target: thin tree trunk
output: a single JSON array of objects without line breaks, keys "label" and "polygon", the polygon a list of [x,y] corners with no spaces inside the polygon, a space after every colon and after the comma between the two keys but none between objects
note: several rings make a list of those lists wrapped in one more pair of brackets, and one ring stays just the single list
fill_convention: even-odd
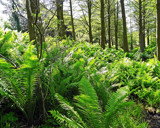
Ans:
[{"label": "thin tree trunk", "polygon": [[70,6],[71,18],[72,29],[73,39],[75,40],[76,39],[75,34],[74,22],[73,15],[72,4],[72,0],[70,0]]},{"label": "thin tree trunk", "polygon": [[133,36],[132,29],[131,18],[130,20],[130,24],[131,36],[131,50],[133,50]]},{"label": "thin tree trunk", "polygon": [[147,33],[147,44],[149,47],[149,37],[150,39],[149,34],[149,28],[148,26]]},{"label": "thin tree trunk", "polygon": [[89,24],[89,35],[90,43],[93,43],[92,30],[92,20],[91,22],[92,18],[91,20],[91,15],[92,1],[90,0],[88,0],[87,4],[88,6],[88,10]]},{"label": "thin tree trunk", "polygon": [[142,19],[142,2],[143,1],[139,0],[139,39],[140,51],[143,52],[144,52],[143,38],[143,32]]},{"label": "thin tree trunk", "polygon": [[123,46],[124,52],[129,52],[128,46],[127,33],[126,22],[125,9],[124,4],[124,0],[120,0],[121,4],[122,15],[123,23]]},{"label": "thin tree trunk", "polygon": [[111,22],[110,17],[111,19],[110,10],[110,0],[108,0],[108,38],[109,48],[111,48]]},{"label": "thin tree trunk", "polygon": [[115,47],[117,51],[118,49],[118,9],[119,11],[118,6],[118,0],[117,2],[117,10],[116,8],[116,4],[115,7],[114,19],[115,25]]},{"label": "thin tree trunk", "polygon": [[143,0],[143,46],[145,49],[145,35],[146,37],[145,33],[146,25],[145,26],[146,22],[145,19],[146,21],[146,12],[145,8],[146,10],[145,5],[145,0]]},{"label": "thin tree trunk", "polygon": [[101,2],[101,46],[104,50],[105,48],[105,41],[106,43],[105,34],[105,27],[104,14],[104,0],[99,1]]},{"label": "thin tree trunk", "polygon": [[157,58],[160,62],[160,0],[156,0],[157,4],[156,2],[157,6],[157,19],[156,30],[157,28],[156,32],[156,36],[157,48]]}]

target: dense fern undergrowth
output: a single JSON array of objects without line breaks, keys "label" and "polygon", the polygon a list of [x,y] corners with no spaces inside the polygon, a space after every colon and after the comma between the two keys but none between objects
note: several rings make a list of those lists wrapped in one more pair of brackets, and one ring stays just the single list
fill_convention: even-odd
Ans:
[{"label": "dense fern undergrowth", "polygon": [[[38,60],[35,46],[30,43],[27,32],[23,34],[11,31],[4,32],[3,30],[0,30],[0,109],[1,119],[0,126],[5,128],[27,126],[32,125],[36,127],[48,128],[52,127],[75,128],[144,128],[149,127],[145,119],[142,106],[149,107],[155,107],[158,112],[160,104],[160,62],[154,57],[155,49],[155,44],[153,43],[145,49],[145,53],[141,54],[138,48],[129,53],[124,53],[122,49],[116,50],[114,48],[102,50],[98,44],[93,45],[86,42],[81,42],[70,40],[69,39],[60,41],[54,38],[48,37],[44,46],[43,47],[43,58]],[[44,113],[47,115],[45,119]]]}]

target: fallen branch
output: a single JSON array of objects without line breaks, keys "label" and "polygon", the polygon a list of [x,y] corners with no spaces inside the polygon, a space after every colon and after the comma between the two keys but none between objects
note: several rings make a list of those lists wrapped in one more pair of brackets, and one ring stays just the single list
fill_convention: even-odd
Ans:
[{"label": "fallen branch", "polygon": [[12,64],[13,65],[15,69],[17,69],[17,65],[12,61],[9,59],[5,57],[1,54],[0,53],[0,57],[4,59],[8,62]]}]

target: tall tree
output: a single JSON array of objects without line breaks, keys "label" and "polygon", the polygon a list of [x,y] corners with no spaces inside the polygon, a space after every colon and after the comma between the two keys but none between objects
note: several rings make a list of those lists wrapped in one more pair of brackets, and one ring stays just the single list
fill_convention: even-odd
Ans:
[{"label": "tall tree", "polygon": [[100,0],[101,6],[101,46],[104,50],[105,48],[105,44],[106,40],[105,35],[105,26],[104,13],[104,0]]},{"label": "tall tree", "polygon": [[71,18],[72,29],[73,39],[75,40],[76,39],[75,34],[74,22],[73,13],[72,4],[72,0],[70,0],[70,6]]},{"label": "tall tree", "polygon": [[142,14],[143,14],[142,20],[143,19],[142,27],[143,31],[142,29],[143,35],[143,46],[145,49],[145,38],[146,34],[145,36],[146,23],[146,0],[143,0],[143,5],[142,3],[143,7],[142,5],[143,10]]},{"label": "tall tree", "polygon": [[143,38],[143,31],[142,18],[142,0],[139,0],[139,39],[140,51],[143,52],[144,52]]},{"label": "tall tree", "polygon": [[57,20],[58,24],[57,22],[58,28],[58,36],[62,38],[64,38],[65,34],[65,29],[64,22],[63,9],[63,2],[65,1],[61,0],[56,0],[57,12]]},{"label": "tall tree", "polygon": [[[34,22],[34,18],[33,14],[37,15],[36,14],[36,6],[35,5],[37,4],[34,4],[38,2],[35,0],[33,0],[31,3],[31,0],[26,0],[26,5],[27,15],[28,21],[29,33],[30,41],[34,41],[32,40],[36,41],[36,32]],[[36,45],[36,42],[35,43]]]},{"label": "tall tree", "polygon": [[90,42],[93,43],[92,30],[92,21],[91,17],[92,13],[91,10],[92,12],[91,8],[92,10],[92,0],[88,0],[87,2],[88,8],[88,12],[89,26],[89,34]]},{"label": "tall tree", "polygon": [[107,0],[108,6],[107,5],[108,9],[107,11],[108,13],[108,38],[109,48],[111,48],[111,9],[110,11],[111,5],[110,0]]},{"label": "tall tree", "polygon": [[128,46],[127,32],[126,23],[125,9],[124,4],[124,0],[120,0],[122,13],[123,27],[123,46],[124,52],[128,52],[129,51]]},{"label": "tall tree", "polygon": [[156,37],[157,41],[156,39],[157,45],[157,57],[160,62],[160,0],[156,0],[157,4],[156,2],[157,10],[157,23],[156,30],[157,28]]},{"label": "tall tree", "polygon": [[114,16],[115,30],[115,47],[117,51],[118,49],[118,15],[119,9],[118,0],[117,1],[117,3],[115,0],[115,7]]},{"label": "tall tree", "polygon": [[131,37],[131,50],[133,50],[133,36],[132,27],[131,18],[130,20],[130,29],[131,33],[130,31]]}]

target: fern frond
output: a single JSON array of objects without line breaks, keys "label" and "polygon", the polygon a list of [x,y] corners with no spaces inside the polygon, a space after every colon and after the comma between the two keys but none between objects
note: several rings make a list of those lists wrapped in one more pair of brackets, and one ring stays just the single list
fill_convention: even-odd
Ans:
[{"label": "fern frond", "polygon": [[77,122],[76,120],[70,119],[64,115],[61,114],[57,111],[51,111],[50,112],[52,115],[52,117],[53,115],[60,124],[65,126],[69,128],[85,128],[85,127],[78,123]]},{"label": "fern frond", "polygon": [[109,100],[108,99],[108,103],[105,107],[106,110],[105,115],[105,123],[106,127],[110,127],[109,126],[112,122],[113,118],[116,117],[116,113],[120,110],[122,110],[124,107],[129,106],[134,104],[134,102],[126,102],[126,98],[128,95],[129,89],[127,87],[123,87],[119,89],[118,89],[116,93],[113,93]]},{"label": "fern frond", "polygon": [[79,87],[81,94],[81,95],[75,97],[75,98],[77,102],[75,105],[78,106],[79,110],[83,116],[84,120],[89,124],[87,125],[91,127],[98,128],[103,127],[103,116],[101,108],[99,104],[98,97],[93,87],[88,80],[84,77],[83,77],[79,83]]},{"label": "fern frond", "polygon": [[55,97],[59,102],[61,106],[64,110],[70,111],[73,115],[72,119],[73,117],[74,119],[75,120],[84,126],[85,126],[85,123],[84,123],[79,115],[74,109],[69,102],[64,99],[61,95],[57,94],[55,94]]},{"label": "fern frond", "polygon": [[81,94],[84,94],[92,98],[93,100],[98,101],[98,97],[93,87],[88,80],[84,77],[80,80],[79,85],[79,87]]}]

